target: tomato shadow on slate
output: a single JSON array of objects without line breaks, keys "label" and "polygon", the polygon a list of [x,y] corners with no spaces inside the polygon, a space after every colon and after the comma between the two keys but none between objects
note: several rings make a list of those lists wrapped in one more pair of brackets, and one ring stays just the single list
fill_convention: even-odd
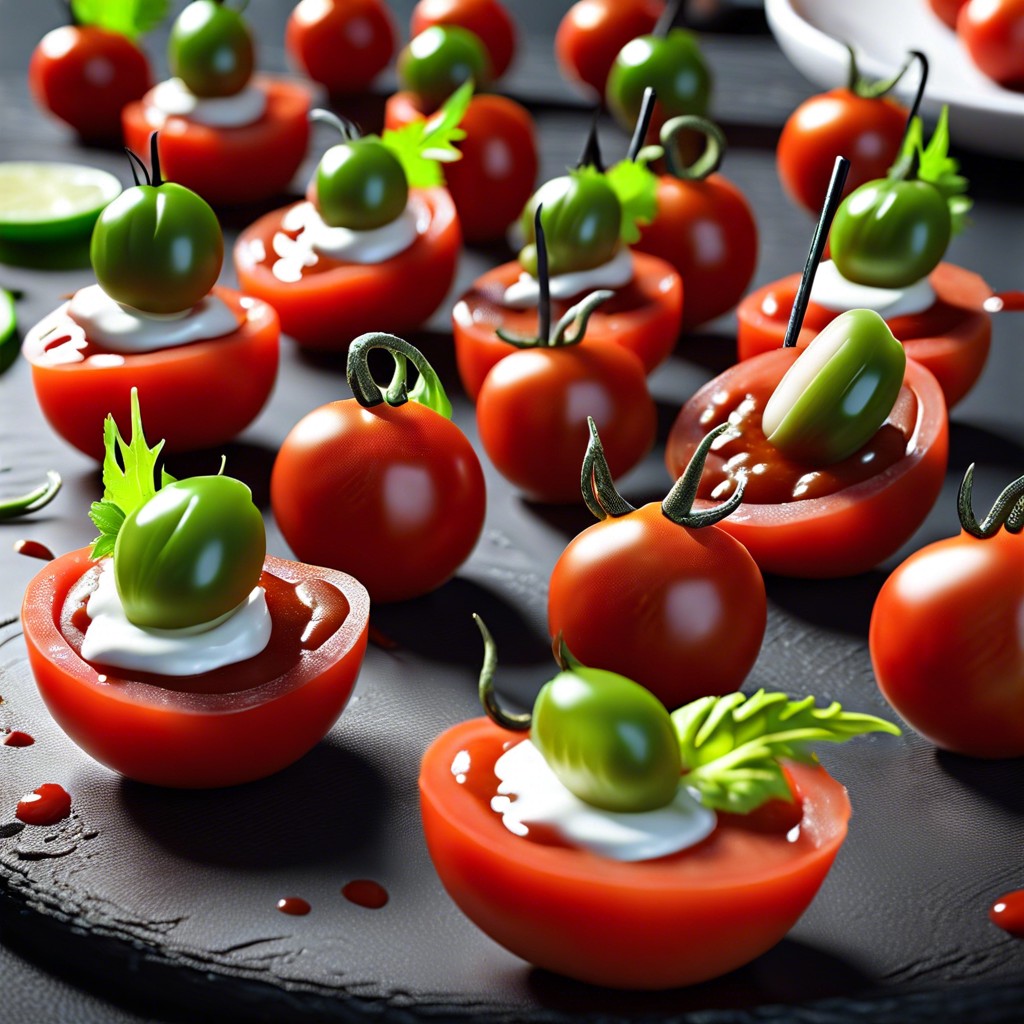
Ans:
[{"label": "tomato shadow on slate", "polygon": [[[242,481],[251,489],[253,502],[262,512],[270,509],[270,478],[276,451],[255,443],[235,440],[218,446],[187,452],[162,452],[161,464],[178,479],[196,476],[218,474],[223,456],[225,460],[225,473]],[[97,486],[102,488],[98,471],[96,472]]]},{"label": "tomato shadow on slate", "polygon": [[[952,420],[949,429],[949,467],[954,476],[958,476],[972,463],[1007,467],[1008,474],[1005,484],[1010,483],[1011,476],[1019,476],[1024,469],[1024,446],[1015,438],[976,425],[956,422]],[[981,513],[980,505],[977,511]]]},{"label": "tomato shadow on slate", "polygon": [[1015,814],[1024,814],[1024,758],[994,760],[975,758],[942,750],[935,750],[935,761],[941,770],[992,804]]},{"label": "tomato shadow on slate", "polygon": [[765,583],[769,602],[784,609],[793,617],[823,628],[862,639],[867,636],[870,619],[875,600],[889,573],[876,569],[859,575],[834,579],[811,579],[787,577],[765,574]]}]

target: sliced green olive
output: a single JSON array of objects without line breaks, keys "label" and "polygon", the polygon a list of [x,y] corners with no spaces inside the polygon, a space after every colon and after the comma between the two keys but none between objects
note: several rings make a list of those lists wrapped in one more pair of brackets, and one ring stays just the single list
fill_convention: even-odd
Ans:
[{"label": "sliced green olive", "polygon": [[905,350],[880,315],[872,310],[854,309],[839,315],[815,338],[785,374],[764,408],[762,427],[766,438],[786,456],[819,466],[841,461],[856,452],[873,436],[891,412],[902,385],[906,362]]},{"label": "sliced green olive", "polygon": [[242,603],[259,580],[266,552],[265,530],[261,514],[252,501],[251,490],[239,481],[222,475],[189,478],[163,487],[155,496],[127,516],[117,536],[114,552],[115,583],[128,619],[141,627],[176,629],[212,623]]},{"label": "sliced green olive", "polygon": [[389,148],[377,139],[363,138],[336,145],[327,150],[319,163],[316,174],[316,201],[321,217],[328,225],[359,230],[375,229],[393,221],[404,211],[408,197],[408,187],[406,175],[400,161]]},{"label": "sliced green olive", "polygon": [[214,0],[195,0],[183,10],[174,23],[169,39],[168,58],[172,73],[183,81],[191,92],[200,97],[230,96],[244,88],[252,75],[254,64],[254,48],[251,34],[240,12]]},{"label": "sliced green olive", "polygon": [[670,803],[677,792],[681,771],[679,747],[668,711],[646,688],[616,673],[579,666],[560,673],[542,688],[534,704],[531,739],[562,783],[582,801],[614,812],[638,812],[656,809]]}]

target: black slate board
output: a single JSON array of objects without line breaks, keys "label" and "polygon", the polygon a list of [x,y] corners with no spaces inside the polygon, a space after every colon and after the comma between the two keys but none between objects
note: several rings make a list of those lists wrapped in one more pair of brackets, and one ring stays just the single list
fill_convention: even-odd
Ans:
[{"label": "black slate board", "polygon": [[[273,779],[228,791],[178,794],[119,780],[79,752],[50,721],[30,680],[16,618],[22,589],[41,564],[12,554],[11,542],[28,536],[61,551],[87,543],[93,532],[83,513],[100,488],[94,465],[52,437],[35,407],[27,367],[21,363],[0,380],[0,466],[0,494],[17,494],[53,466],[65,475],[65,491],[50,508],[26,521],[0,525],[0,726],[24,729],[37,738],[32,748],[0,750],[0,933],[20,952],[74,983],[161,1019],[337,1020],[384,1019],[811,1021],[1019,1020],[1024,993],[1024,948],[987,923],[986,908],[1002,891],[1024,884],[1024,762],[982,763],[936,753],[917,738],[870,737],[822,756],[849,788],[856,809],[849,838],[820,895],[787,940],[750,966],[714,983],[661,995],[610,994],[531,969],[484,938],[448,901],[428,861],[419,828],[415,781],[421,750],[443,727],[478,713],[474,693],[480,646],[468,613],[478,611],[493,625],[501,651],[503,688],[525,701],[550,670],[544,630],[546,575],[567,539],[590,521],[585,511],[524,504],[486,464],[490,508],[484,538],[459,576],[432,596],[373,612],[374,625],[399,644],[394,651],[371,647],[353,702],[327,740],[298,764]],[[878,571],[847,581],[768,581],[770,612],[766,646],[747,684],[811,693],[884,715],[864,643],[872,599],[898,555]],[[802,95],[798,80],[766,39],[737,36],[714,40],[736,72],[721,83],[734,142],[726,171],[746,189],[759,214],[763,243],[760,282],[800,267],[811,227],[782,200],[774,174],[770,129]],[[956,530],[952,496],[963,464],[978,460],[978,507],[1024,467],[1024,411],[1013,396],[1024,374],[1012,321],[1002,320],[983,382],[954,414],[950,475],[941,502],[903,553]],[[263,416],[226,452],[233,471],[248,481],[264,507],[274,450],[286,431],[308,409],[346,393],[340,361],[308,358],[286,343],[279,386]],[[17,37],[33,41],[47,27],[40,12],[11,23],[12,0],[0,0],[0,22],[17,32],[0,38],[0,158],[81,158],[128,177],[117,154],[81,150],[31,109],[18,67]],[[983,184],[971,232],[956,242],[952,257],[1009,288],[1007,265],[1022,265],[1015,165],[968,159],[968,173]],[[537,105],[546,174],[557,173],[576,153],[585,116],[579,101],[547,71],[544,36],[566,5],[523,4],[518,17],[533,28],[527,62],[510,86],[547,102]],[[728,318],[710,335],[686,341],[653,379],[664,434],[681,400],[732,358]],[[76,1000],[56,978],[29,978],[18,968],[4,995],[3,1019],[107,1019]],[[88,271],[43,272],[1,267],[0,282],[25,291],[18,315],[27,326],[88,279]],[[76,801],[72,818],[56,828],[13,830],[13,804],[44,780],[64,783]],[[443,312],[414,340],[454,387],[454,371]],[[658,449],[621,486],[635,502],[661,493],[668,484]],[[339,894],[347,880],[370,877],[386,886],[392,899],[382,911],[357,908]],[[499,248],[464,258],[456,291],[503,254]],[[282,20],[289,4],[253,1],[253,19],[264,29]],[[291,918],[273,909],[281,896],[303,896],[314,905],[308,917]],[[207,471],[220,452],[174,460],[178,473]],[[474,437],[472,410],[456,392],[456,420]],[[288,554],[271,521],[270,551]],[[749,85],[763,75],[767,88],[751,97]],[[248,212],[229,217],[229,232],[244,223]],[[608,129],[611,153],[626,140]]]}]

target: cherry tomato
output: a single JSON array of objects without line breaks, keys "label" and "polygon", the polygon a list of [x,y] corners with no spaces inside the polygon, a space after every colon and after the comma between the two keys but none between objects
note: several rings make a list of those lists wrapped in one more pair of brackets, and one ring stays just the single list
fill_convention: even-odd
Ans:
[{"label": "cherry tomato", "polygon": [[455,25],[470,31],[479,38],[488,53],[493,80],[500,78],[511,64],[516,49],[516,32],[515,25],[507,9],[497,0],[419,0],[412,12],[410,35],[415,37],[433,25]]},{"label": "cherry tomato", "polygon": [[[909,358],[928,368],[940,383],[948,407],[952,408],[969,391],[983,370],[989,349],[992,329],[990,316],[984,311],[983,304],[992,294],[991,288],[977,275],[948,263],[941,263],[928,278],[936,294],[936,302],[931,308],[920,313],[894,317],[887,322],[894,335],[903,342]],[[752,292],[738,306],[738,351],[740,360],[781,347],[800,278],[795,274]],[[811,302],[796,345],[803,347],[839,313]]]},{"label": "cherry tomato", "polygon": [[[533,190],[538,168],[538,157],[535,126],[531,114],[517,102],[503,96],[481,94],[473,96],[459,126],[467,135],[456,144],[463,159],[444,165],[445,183],[457,210],[464,240],[470,243],[495,241],[503,238],[506,230],[519,215]],[[430,115],[411,92],[398,92],[387,99],[385,110],[385,127],[395,129]]]},{"label": "cherry tomato", "polygon": [[416,94],[429,107],[435,109],[461,85],[471,78],[477,85],[486,85],[493,77],[488,54],[481,40],[473,33],[456,25],[434,25],[412,39],[399,55],[397,66],[398,77],[403,89]]},{"label": "cherry tomato", "polygon": [[[655,861],[617,863],[571,847],[542,844],[509,832],[489,804],[496,792],[493,765],[507,746],[510,733],[482,718],[450,728],[426,750],[420,772],[421,812],[429,854],[448,893],[467,916],[498,943],[537,966],[589,983],[620,988],[659,989],[691,984],[723,974],[755,958],[781,939],[815,896],[845,836],[850,807],[845,790],[820,767],[788,764],[785,769],[801,815],[796,841],[788,842],[785,830],[760,831],[732,815],[722,815],[715,831],[701,845]],[[453,774],[453,765],[467,765],[463,774]]]},{"label": "cherry tomato", "polygon": [[934,13],[947,25],[951,28],[956,28],[957,16],[967,0],[929,0],[929,4]]},{"label": "cherry tomato", "polygon": [[[895,710],[921,735],[943,749],[987,759],[1024,756],[1024,636],[1020,628],[1020,613],[1024,605],[1024,536],[1003,529],[985,538],[963,529],[959,536],[938,541],[915,552],[889,576],[879,593],[872,614],[869,636],[872,663],[881,691]],[[1024,495],[1024,477],[1009,488],[1007,492]],[[967,479],[967,500],[970,504],[970,483]]]},{"label": "cherry tomato", "polygon": [[410,330],[427,320],[444,299],[454,279],[461,242],[459,223],[451,197],[445,189],[412,190],[410,201],[419,204],[423,229],[413,245],[393,258],[377,264],[344,263],[323,256],[296,281],[282,280],[274,275],[274,239],[289,208],[266,214],[241,233],[233,253],[242,288],[272,304],[281,317],[282,329],[298,343],[311,348],[342,350],[358,335],[372,329]]},{"label": "cherry tomato", "polygon": [[378,74],[388,65],[395,48],[395,28],[387,5],[381,0],[300,0],[288,18],[284,43],[291,57],[313,80],[323,84],[331,94],[357,93],[366,90]]},{"label": "cherry tomato", "polygon": [[960,9],[955,28],[972,60],[983,73],[1004,87],[1016,89],[1024,88],[1024,50],[1021,45],[1024,28],[1024,0],[970,0]]},{"label": "cherry tomato", "polygon": [[484,478],[476,455],[462,431],[445,415],[414,399],[393,406],[378,395],[374,405],[368,388],[356,389],[368,350],[380,346],[413,362],[434,393],[444,394],[434,373],[415,349],[387,335],[366,335],[349,350],[349,380],[359,397],[322,406],[304,417],[285,438],[275,462],[271,480],[271,500],[276,520],[291,549],[301,558],[352,573],[366,586],[374,602],[404,600],[431,591],[447,580],[470,554],[482,530],[485,508]]},{"label": "cherry tomato", "polygon": [[780,348],[738,363],[702,387],[684,406],[670,432],[666,448],[666,464],[673,477],[685,466],[707,429],[733,416],[742,431],[742,439],[726,441],[711,452],[695,508],[705,508],[731,490],[729,460],[745,460],[751,469],[742,506],[718,526],[745,545],[763,572],[822,579],[864,572],[894,553],[919,528],[942,487],[948,451],[947,413],[941,389],[930,371],[908,358],[903,388],[877,453],[866,463],[857,454],[825,469],[785,460],[765,439],[759,425],[764,404],[800,351]]},{"label": "cherry tomato", "polygon": [[168,48],[168,61],[172,74],[181,79],[194,95],[206,97],[230,96],[243,89],[251,77],[255,62],[252,36],[240,12],[216,0],[193,0],[179,15],[172,26]]},{"label": "cherry tomato", "polygon": [[64,26],[47,33],[33,51],[29,66],[29,84],[36,101],[67,123],[87,142],[116,143],[121,142],[121,111],[129,103],[140,99],[153,85],[147,58],[140,49],[123,35],[92,26]]},{"label": "cherry tomato", "polygon": [[603,99],[609,72],[621,49],[633,39],[651,32],[664,8],[663,0],[579,0],[567,12],[560,22],[555,39],[555,55],[562,74],[570,80],[590,87]]},{"label": "cherry tomato", "polygon": [[[29,584],[21,613],[30,665],[47,708],[69,737],[96,760],[130,778],[157,785],[194,788],[226,786],[265,777],[293,763],[326,735],[347,702],[360,668],[367,640],[369,601],[363,586],[342,573],[267,556],[260,579],[273,622],[270,644],[260,655],[241,663],[198,675],[178,677],[95,668],[80,657],[88,617],[84,604],[95,585],[95,564],[87,549],[78,549],[50,562]],[[314,594],[319,618],[313,620],[309,599]]]},{"label": "cherry tomato", "polygon": [[103,421],[111,412],[123,434],[129,433],[130,390],[137,385],[146,409],[146,421],[154,436],[166,437],[167,450],[190,450],[221,444],[235,437],[254,419],[268,399],[276,378],[279,343],[278,316],[268,304],[216,286],[212,292],[224,300],[240,320],[236,332],[206,341],[144,354],[113,354],[90,342],[80,327],[68,317],[63,305],[27,334],[22,351],[32,368],[33,385],[42,411],[54,430],[72,445],[99,461],[103,458]]}]

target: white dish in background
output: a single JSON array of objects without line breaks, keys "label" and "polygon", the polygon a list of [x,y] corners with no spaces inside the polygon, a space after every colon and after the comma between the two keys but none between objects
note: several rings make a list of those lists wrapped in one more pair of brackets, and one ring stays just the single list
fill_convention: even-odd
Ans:
[{"label": "white dish in background", "polygon": [[[921,112],[933,122],[943,104],[949,105],[952,139],[959,145],[1002,156],[1024,159],[1024,94],[1004,89],[985,77],[971,61],[954,32],[942,23],[932,12],[926,0],[765,0],[766,18],[779,46],[797,69],[818,86],[831,88],[847,84],[848,55],[844,42],[855,48],[861,73],[872,78],[883,78],[895,73],[910,49],[920,50],[928,57],[931,69]],[[919,82],[918,71],[910,70],[895,91],[905,102],[911,102]]]}]

